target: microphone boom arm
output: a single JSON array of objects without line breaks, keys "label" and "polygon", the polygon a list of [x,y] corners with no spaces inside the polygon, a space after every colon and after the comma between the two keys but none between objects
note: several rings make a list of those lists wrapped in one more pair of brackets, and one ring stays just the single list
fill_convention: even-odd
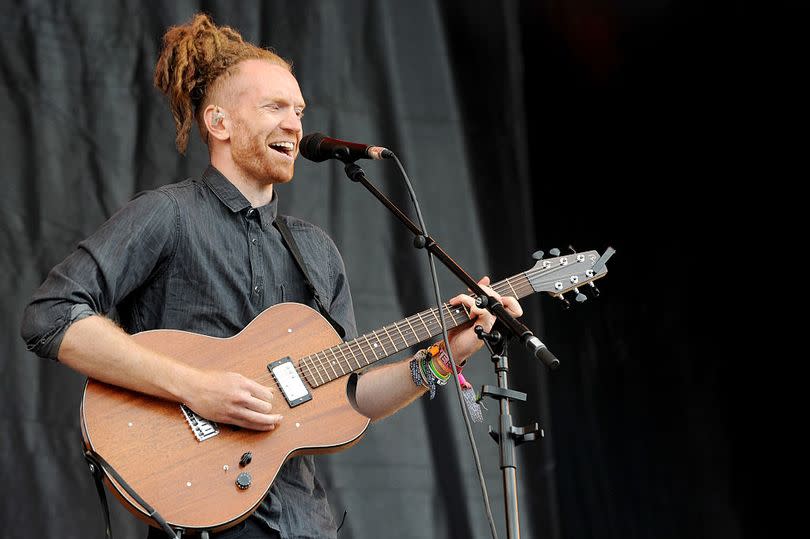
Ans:
[{"label": "microphone boom arm", "polygon": [[484,291],[472,277],[452,259],[434,239],[426,234],[388,198],[366,179],[364,170],[352,161],[346,163],[344,169],[346,174],[352,181],[360,183],[368,190],[402,222],[414,235],[414,246],[418,248],[425,248],[435,256],[471,290],[478,296],[477,302],[479,307],[487,309],[503,324],[505,328],[527,348],[532,355],[541,361],[550,369],[555,369],[559,366],[560,362],[538,338],[523,324],[506,311],[502,304]]}]

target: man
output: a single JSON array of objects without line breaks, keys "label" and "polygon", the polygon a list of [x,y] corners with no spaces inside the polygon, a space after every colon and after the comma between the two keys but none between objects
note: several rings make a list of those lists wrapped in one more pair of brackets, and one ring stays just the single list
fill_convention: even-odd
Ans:
[{"label": "man", "polygon": [[[52,270],[26,310],[21,333],[31,349],[41,356],[58,360],[91,378],[184,404],[206,419],[256,430],[271,431],[284,420],[275,407],[272,389],[233,371],[203,370],[141,346],[129,334],[156,328],[180,329],[218,337],[233,336],[265,309],[280,302],[316,303],[273,221],[286,222],[310,272],[313,284],[330,316],[346,330],[346,338],[356,337],[352,304],[343,264],[337,249],[323,231],[301,220],[278,216],[274,185],[292,180],[300,140],[305,102],[289,64],[276,54],[244,42],[232,28],[218,27],[205,15],[197,15],[190,23],[168,30],[155,73],[155,84],[168,96],[176,124],[178,149],[184,153],[192,123],[196,122],[209,149],[210,165],[202,176],[140,194]],[[335,537],[335,526],[311,456],[293,458],[283,466],[268,495],[251,518],[218,537]],[[367,372],[358,378],[355,393],[358,410],[374,421],[390,415],[425,393],[407,360]],[[450,333],[450,344],[456,361],[464,361],[482,345],[470,327]],[[471,297],[461,294],[450,302],[465,305],[477,322],[489,330],[494,320],[488,312],[477,309]],[[502,302],[515,317],[523,314],[516,299],[503,297]],[[120,326],[104,316],[115,310]],[[149,537],[163,537],[162,531],[152,528]]]}]

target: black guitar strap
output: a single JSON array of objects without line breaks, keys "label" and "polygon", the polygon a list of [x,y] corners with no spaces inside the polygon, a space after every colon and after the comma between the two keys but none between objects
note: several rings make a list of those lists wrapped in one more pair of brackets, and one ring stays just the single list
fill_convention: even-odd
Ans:
[{"label": "black guitar strap", "polygon": [[106,530],[106,538],[111,539],[112,535],[110,523],[109,511],[102,479],[104,473],[108,474],[112,478],[139,504],[147,511],[147,516],[153,519],[167,534],[170,538],[179,539],[178,533],[183,533],[172,529],[162,516],[135,492],[132,488],[115,470],[104,458],[90,449],[86,449],[84,455],[94,476],[105,518]]},{"label": "black guitar strap", "polygon": [[93,457],[91,452],[87,451],[85,455],[90,470],[93,475],[104,515],[105,525],[105,535],[106,539],[112,539],[112,535],[109,509],[103,483],[103,472],[100,465],[98,463]]},{"label": "black guitar strap", "polygon": [[279,231],[283,239],[285,245],[293,256],[297,266],[303,275],[305,283],[310,292],[313,296],[316,303],[321,314],[335,329],[342,339],[345,337],[345,331],[340,324],[331,317],[328,311],[323,304],[316,288],[310,279],[307,266],[290,231],[281,215],[278,215],[273,224]]}]

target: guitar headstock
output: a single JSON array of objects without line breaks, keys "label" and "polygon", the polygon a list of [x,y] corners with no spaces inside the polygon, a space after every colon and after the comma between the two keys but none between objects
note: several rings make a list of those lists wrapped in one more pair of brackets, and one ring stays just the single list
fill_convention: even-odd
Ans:
[{"label": "guitar headstock", "polygon": [[579,300],[581,293],[578,288],[605,276],[607,269],[605,262],[616,251],[609,246],[602,256],[595,250],[580,252],[576,252],[539,260],[532,269],[528,270],[525,274],[535,292],[545,292],[564,299],[564,294],[570,291],[577,293],[577,301],[584,301],[584,296]]}]

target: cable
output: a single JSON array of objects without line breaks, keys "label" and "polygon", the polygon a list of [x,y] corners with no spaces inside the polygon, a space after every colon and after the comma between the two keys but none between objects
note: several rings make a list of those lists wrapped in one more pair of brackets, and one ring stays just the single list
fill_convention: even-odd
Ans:
[{"label": "cable", "polygon": [[[497,539],[497,533],[492,512],[477,448],[474,438],[468,413],[461,391],[456,364],[450,348],[446,325],[445,317],[442,307],[443,303],[440,292],[433,254],[430,250],[426,248],[433,284],[435,297],[438,308],[442,330],[442,335],[446,345],[446,349],[449,356],[455,384],[456,393],[463,417],[467,433],[472,450],[485,507],[487,518],[493,539]],[[391,151],[391,155],[395,161],[403,179],[416,212],[423,236],[428,237],[428,232],[422,216],[421,211],[409,178],[397,155]]]}]

